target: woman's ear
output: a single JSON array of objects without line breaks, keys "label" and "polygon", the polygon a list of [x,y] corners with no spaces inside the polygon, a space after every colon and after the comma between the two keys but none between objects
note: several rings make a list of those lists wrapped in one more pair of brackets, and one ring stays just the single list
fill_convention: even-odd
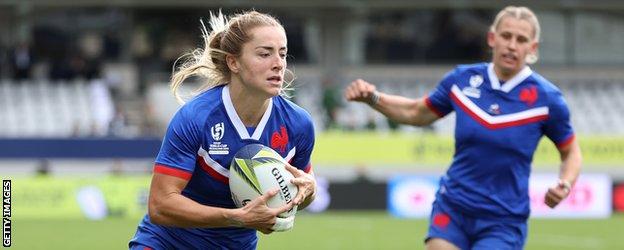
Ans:
[{"label": "woman's ear", "polygon": [[495,44],[495,41],[496,37],[495,39],[496,34],[493,32],[489,31],[487,34],[487,43],[490,48],[493,48]]},{"label": "woman's ear", "polygon": [[531,53],[533,54],[537,54],[539,47],[539,42],[533,42],[535,43],[531,44]]},{"label": "woman's ear", "polygon": [[226,55],[226,62],[228,67],[232,73],[239,73],[240,69],[240,66],[238,61],[236,57],[232,55]]}]

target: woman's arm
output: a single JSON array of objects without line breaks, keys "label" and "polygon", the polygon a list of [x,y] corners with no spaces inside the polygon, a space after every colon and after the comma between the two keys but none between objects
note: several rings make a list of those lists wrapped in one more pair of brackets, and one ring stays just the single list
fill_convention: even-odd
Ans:
[{"label": "woman's arm", "polygon": [[256,229],[265,233],[271,233],[271,228],[275,223],[277,215],[290,209],[292,206],[292,203],[280,208],[271,208],[267,207],[266,203],[272,196],[276,195],[278,190],[273,190],[255,199],[244,207],[237,209],[230,209],[208,206],[200,204],[182,195],[181,193],[188,181],[180,178],[159,173],[155,173],[152,178],[148,206],[148,210],[151,221],[156,224],[180,227],[217,227],[236,226]]},{"label": "woman's arm", "polygon": [[437,114],[427,107],[424,98],[414,99],[377,92],[375,85],[359,79],[352,82],[347,88],[344,95],[348,101],[355,101],[367,103],[373,108],[383,114],[390,119],[400,123],[418,126],[424,126],[429,125],[440,118]]},{"label": "woman's arm", "polygon": [[560,180],[556,186],[549,189],[545,198],[545,202],[549,207],[553,208],[559,204],[562,200],[566,198],[574,185],[578,177],[580,172],[582,159],[580,147],[575,138],[571,143],[559,149],[561,159],[561,163],[559,175]]}]

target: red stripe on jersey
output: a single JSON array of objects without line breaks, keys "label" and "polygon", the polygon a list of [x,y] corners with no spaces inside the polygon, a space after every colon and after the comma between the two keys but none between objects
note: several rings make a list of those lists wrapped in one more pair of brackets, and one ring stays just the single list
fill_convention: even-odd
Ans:
[{"label": "red stripe on jersey", "polygon": [[489,129],[497,129],[506,128],[510,127],[523,125],[536,122],[541,121],[548,119],[549,115],[540,115],[526,118],[513,121],[498,123],[490,123],[482,118],[477,114],[475,113],[465,105],[461,101],[454,93],[451,93],[452,100],[463,110],[479,123]]},{"label": "red stripe on jersey", "polygon": [[199,156],[197,159],[197,161],[203,170],[205,171],[211,176],[218,181],[219,181],[225,184],[229,184],[229,178],[219,173],[206,163],[203,157]]},{"label": "red stripe on jersey", "polygon": [[153,172],[178,177],[186,180],[190,180],[192,174],[186,171],[160,164],[155,164]]},{"label": "red stripe on jersey", "polygon": [[438,116],[440,117],[444,117],[444,114],[441,112],[432,104],[430,99],[429,96],[426,96],[424,100],[427,107],[432,111]]},{"label": "red stripe on jersey", "polygon": [[563,148],[567,146],[573,142],[575,138],[575,136],[573,133],[572,135],[568,137],[568,138],[557,144],[557,146],[559,149]]}]

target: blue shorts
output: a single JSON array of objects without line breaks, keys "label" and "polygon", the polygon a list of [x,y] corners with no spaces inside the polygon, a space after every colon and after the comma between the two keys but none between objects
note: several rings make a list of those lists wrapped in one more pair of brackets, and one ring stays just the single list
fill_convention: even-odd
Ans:
[{"label": "blue shorts", "polygon": [[475,217],[461,212],[444,202],[438,198],[433,204],[432,212],[430,218],[430,224],[425,242],[430,239],[435,238],[441,238],[453,244],[461,249],[523,249],[526,240],[527,232],[527,222],[512,222],[486,218]]},{"label": "blue shorts", "polygon": [[128,246],[130,250],[155,250],[178,249],[200,249],[223,250],[235,249],[246,250],[256,250],[258,239],[254,230],[251,236],[243,231],[244,237],[239,237],[233,234],[229,238],[227,232],[237,232],[241,230],[234,228],[230,229],[224,228],[220,229],[219,233],[223,232],[223,234],[217,235],[203,235],[199,236],[193,233],[193,229],[179,229],[163,227],[151,225],[151,227],[139,226],[134,236],[130,241]]},{"label": "blue shorts", "polygon": [[[154,250],[159,249],[157,248],[147,247],[147,246],[139,244],[130,244],[129,246],[129,250]],[[161,249],[166,249],[164,248],[159,248]]]}]

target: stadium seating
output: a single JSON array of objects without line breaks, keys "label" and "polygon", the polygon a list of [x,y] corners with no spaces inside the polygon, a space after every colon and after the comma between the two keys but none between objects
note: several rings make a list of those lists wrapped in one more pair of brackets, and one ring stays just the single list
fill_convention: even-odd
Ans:
[{"label": "stadium seating", "polygon": [[[55,137],[101,135],[106,135],[106,126],[114,114],[115,108],[107,87],[101,82],[88,82],[80,81],[55,83],[43,80],[19,83],[2,79],[0,83],[0,137]],[[583,77],[567,72],[560,73],[544,74],[561,89],[569,105],[572,115],[572,122],[578,134],[601,135],[624,135],[624,78],[617,74],[596,74]],[[376,84],[381,91],[415,98],[425,95],[435,87],[439,78],[444,75],[448,67],[420,68],[411,69],[403,67],[377,68],[373,67],[348,71],[334,83],[340,85],[341,90],[353,79],[361,78]],[[304,69],[297,70],[297,77],[293,85],[292,99],[310,112],[318,130],[324,129],[326,115],[321,103],[323,92],[321,85],[321,75],[317,69]],[[361,104],[344,102],[337,115],[337,122],[345,129],[364,129],[373,127],[384,132],[390,128],[385,117]],[[172,97],[167,84],[152,84],[145,97],[155,110],[158,122],[164,126],[179,106]],[[452,114],[428,128],[416,128],[409,126],[400,126],[398,130],[413,131],[432,131],[443,134],[452,134],[454,127],[454,115]]]},{"label": "stadium seating", "polygon": [[17,83],[4,80],[0,84],[0,124],[0,137],[59,137],[97,135],[105,135],[108,123],[113,115],[113,104],[107,88],[101,82],[93,81],[89,83],[80,81],[70,82],[57,82],[53,83],[45,81],[21,82]]},{"label": "stadium seating", "polygon": [[[624,82],[624,78],[621,73],[616,70],[596,70],[588,68],[577,69],[571,68],[569,69],[554,69],[544,70],[544,75],[562,90],[571,111],[573,125],[577,133],[591,135],[624,135]],[[361,78],[376,84],[380,90],[388,93],[399,94],[413,98],[422,96],[430,92],[450,67],[374,67],[347,71],[341,84],[344,86],[354,79]],[[340,113],[339,121],[344,125],[356,128],[365,128],[370,119],[376,124],[378,129],[388,129],[387,122],[383,116],[361,104],[353,103],[347,103]],[[434,132],[445,134],[451,134],[454,128],[454,116],[452,114],[431,126]],[[420,128],[415,128],[401,125],[400,130],[423,130]],[[306,89],[304,93],[315,93]],[[307,108],[311,110],[319,110],[316,108]],[[313,102],[301,103],[305,105]]]},{"label": "stadium seating", "polygon": [[558,85],[564,94],[570,108],[572,116],[572,122],[576,130],[582,134],[624,134],[624,94],[624,80],[621,79],[617,80],[614,79],[582,81],[570,79],[558,79],[561,84]]}]

